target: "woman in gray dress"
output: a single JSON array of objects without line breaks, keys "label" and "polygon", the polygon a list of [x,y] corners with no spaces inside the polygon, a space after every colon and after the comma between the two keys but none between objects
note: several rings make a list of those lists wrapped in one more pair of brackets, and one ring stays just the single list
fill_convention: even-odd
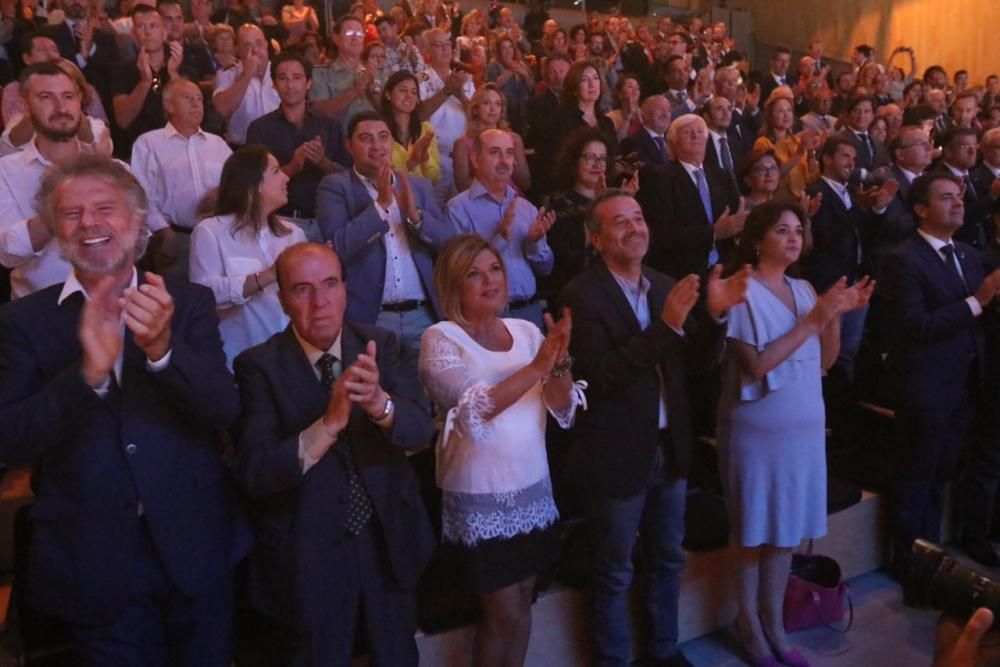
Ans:
[{"label": "woman in gray dress", "polygon": [[792,551],[805,538],[818,538],[826,533],[825,417],[820,376],[838,358],[840,314],[866,305],[874,285],[867,277],[850,287],[843,278],[818,299],[809,283],[786,275],[810,244],[805,212],[797,205],[772,201],[759,204],[746,219],[738,263],[754,265],[746,301],[730,310],[718,428],[720,470],[729,509],[732,547],[737,555],[738,629],[751,666],[809,665],[802,655],[791,647],[783,630],[782,610]]}]

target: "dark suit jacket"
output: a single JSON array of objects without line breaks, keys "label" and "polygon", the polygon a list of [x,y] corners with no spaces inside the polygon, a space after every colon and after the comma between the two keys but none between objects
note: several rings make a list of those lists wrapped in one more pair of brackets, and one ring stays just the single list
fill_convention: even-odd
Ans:
[{"label": "dark suit jacket", "polygon": [[[956,274],[947,267],[939,254],[919,235],[915,234],[887,257],[883,268],[881,294],[887,308],[890,324],[887,365],[898,406],[915,409],[952,409],[967,397],[970,371],[984,359],[982,321],[974,317],[967,303],[965,288]],[[959,241],[955,248],[969,289],[974,294],[983,280],[983,269],[980,257],[973,248]]]},{"label": "dark suit jacket", "polygon": [[[972,187],[966,186],[963,197],[965,207],[963,226],[954,234],[954,239],[973,246],[979,249],[983,248],[991,237],[987,231],[992,228],[991,210],[993,203],[988,191],[980,192],[975,182],[972,178],[973,173],[970,169],[969,177],[972,182]],[[954,175],[942,159],[931,170],[953,176]]]},{"label": "dark suit jacket", "polygon": [[994,202],[990,197],[991,188],[996,178],[988,166],[981,161],[977,166],[970,171],[970,178],[976,190],[979,205],[982,213],[986,239],[993,239],[995,235],[992,211]]},{"label": "dark suit jacket", "polygon": [[[907,198],[910,184],[906,176],[899,167],[892,165],[889,169],[890,176],[896,181],[898,188],[884,215],[877,217],[871,234],[863,238],[868,267],[872,272],[872,277],[878,280],[885,257],[916,231],[916,224],[907,202]],[[876,289],[880,289],[877,284]]]},{"label": "dark suit jacket", "polygon": [[649,134],[645,127],[644,127],[624,138],[621,144],[621,155],[627,157],[635,152],[644,165],[665,165],[667,161],[666,157],[657,145],[655,141]]},{"label": "dark suit jacket", "polygon": [[[650,229],[651,241],[646,263],[657,270],[679,279],[691,273],[702,275],[707,272],[709,255],[713,242],[713,220],[709,220],[702,204],[696,185],[681,163],[676,161],[664,166],[646,166],[640,174],[640,188],[636,195]],[[739,193],[732,178],[723,172],[705,167],[714,216],[717,220],[727,206],[734,212],[739,204]],[[730,239],[719,243],[717,249],[722,260],[732,253],[734,245]]]},{"label": "dark suit jacket", "polygon": [[[772,92],[780,86],[770,71],[762,75],[761,88],[760,103],[762,107],[768,99]],[[794,72],[790,70],[785,76],[785,85],[794,89],[797,80]]]},{"label": "dark suit jacket", "polygon": [[864,147],[862,142],[859,138],[856,133],[848,128],[845,128],[835,135],[841,137],[849,141],[856,150],[856,156],[855,165],[857,169],[864,169],[868,171],[887,165],[890,162],[888,153],[882,143],[872,139],[872,143],[874,147],[874,154],[871,160],[866,159],[868,148]]},{"label": "dark suit jacket", "polygon": [[726,326],[713,322],[702,309],[696,309],[685,325],[683,338],[665,324],[660,316],[668,293],[676,281],[644,266],[643,274],[650,282],[648,301],[651,323],[643,331],[618,282],[599,258],[563,290],[560,301],[572,310],[574,322],[571,352],[574,358],[574,377],[588,381],[588,411],[579,413],[571,433],[573,444],[568,467],[573,480],[589,492],[608,497],[623,498],[639,494],[648,478],[657,447],[661,446],[658,427],[660,384],[657,368],[661,371],[665,385],[670,439],[664,458],[671,476],[685,477],[690,469],[694,439],[685,384],[688,371],[711,367],[720,359]]},{"label": "dark suit jacket", "polygon": [[[93,41],[95,49],[82,71],[87,81],[95,87],[108,114],[112,115],[111,91],[112,75],[120,60],[120,56],[116,41],[115,35],[102,29],[94,30]],[[79,48],[68,24],[66,22],[47,26],[41,30],[42,34],[52,39],[56,44],[62,57],[77,65],[77,56]]]},{"label": "dark suit jacket", "polygon": [[[744,144],[735,130],[731,126],[726,133],[726,138],[733,160],[733,169],[730,173],[735,180],[735,171],[746,152],[747,148]],[[705,166],[717,170],[724,171],[713,137],[709,134],[708,142],[706,147]]]},{"label": "dark suit jacket", "polygon": [[172,320],[172,350],[168,368],[156,373],[148,371],[146,358],[126,331],[121,386],[102,399],[81,379],[80,368],[82,353],[77,333],[84,298],[78,294],[57,305],[62,285],[53,286],[5,306],[0,312],[0,446],[0,460],[10,466],[36,465],[37,497],[29,515],[34,525],[30,551],[29,601],[38,609],[76,624],[102,624],[117,619],[129,602],[128,576],[141,543],[138,504],[170,580],[184,594],[193,594],[225,577],[249,548],[249,531],[238,513],[216,437],[238,416],[238,397],[225,361],[212,292],[197,284],[168,282],[175,309]]},{"label": "dark suit jacket", "polygon": [[[348,485],[347,470],[332,449],[303,475],[298,455],[299,434],[323,415],[329,399],[290,326],[286,330],[237,356],[234,365],[243,407],[236,434],[237,475],[254,504],[257,540],[252,559],[251,595],[256,607],[289,625],[323,617],[327,596],[335,593],[345,549],[354,549],[345,532]],[[343,369],[351,365],[370,339],[377,343],[380,384],[393,398],[396,421],[388,434],[368,419],[361,409],[354,406],[344,435],[352,444],[359,473],[373,504],[378,526],[386,548],[390,575],[403,590],[413,589],[435,546],[429,521],[419,494],[419,483],[403,451],[427,446],[435,430],[419,380],[400,374],[396,339],[390,332],[370,326],[345,322],[342,331]]]},{"label": "dark suit jacket", "polygon": [[[317,192],[317,223],[325,241],[330,241],[342,261],[348,293],[346,319],[374,325],[380,309],[385,278],[386,250],[383,235],[389,231],[389,225],[383,220],[363,183],[353,169],[323,177]],[[423,210],[423,221],[419,234],[406,224],[411,253],[425,293],[440,318],[440,311],[433,283],[433,255],[455,234],[453,227],[441,212],[429,181],[410,174],[409,179],[417,205]]]},{"label": "dark suit jacket", "polygon": [[858,261],[859,250],[863,248],[863,239],[874,233],[879,217],[855,200],[851,209],[847,209],[843,201],[825,181],[821,179],[807,188],[807,193],[811,196],[821,192],[822,200],[819,210],[810,220],[813,239],[813,248],[802,260],[803,274],[820,294],[845,275],[851,284],[862,276],[867,270],[867,263],[862,252],[862,261]]}]

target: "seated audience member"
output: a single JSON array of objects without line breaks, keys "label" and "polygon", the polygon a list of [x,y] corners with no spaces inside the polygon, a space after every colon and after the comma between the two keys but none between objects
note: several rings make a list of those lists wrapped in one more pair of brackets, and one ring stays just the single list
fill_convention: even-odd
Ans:
[{"label": "seated audience member", "polygon": [[547,337],[532,322],[500,318],[507,304],[507,277],[501,253],[479,235],[463,234],[446,243],[435,267],[434,278],[446,320],[428,328],[421,345],[420,377],[446,423],[437,441],[437,481],[443,493],[442,540],[455,554],[458,577],[476,593],[485,618],[478,626],[473,644],[473,661],[476,665],[502,667],[523,665],[529,642],[536,577],[553,563],[558,552],[558,512],[553,498],[545,445],[546,411],[564,428],[571,427],[577,406],[583,403],[581,388],[574,385],[568,351],[571,329],[569,312],[556,324],[547,316]]},{"label": "seated audience member", "polygon": [[216,110],[227,122],[226,140],[232,145],[240,146],[246,143],[246,133],[251,122],[277,109],[280,104],[280,98],[274,86],[269,65],[268,46],[263,32],[255,24],[243,24],[236,33],[236,46],[239,59],[239,64],[217,72],[213,101]]},{"label": "seated audience member", "polygon": [[347,147],[355,164],[352,170],[328,176],[321,182],[317,196],[317,221],[324,240],[331,243],[342,260],[349,298],[347,312],[350,320],[366,324],[373,324],[393,332],[399,342],[399,362],[415,372],[420,346],[420,338],[426,328],[439,319],[441,312],[432,279],[433,256],[454,233],[452,225],[446,220],[433,196],[432,184],[424,178],[391,169],[392,139],[388,124],[374,111],[357,114],[348,127]]},{"label": "seated audience member", "polygon": [[405,667],[417,666],[415,586],[434,549],[434,539],[415,475],[404,452],[425,447],[435,431],[418,378],[400,368],[395,336],[379,328],[344,320],[348,297],[340,263],[332,248],[318,244],[298,244],[282,252],[275,265],[279,301],[292,324],[236,358],[235,371],[243,407],[236,434],[236,470],[243,487],[257,509],[257,545],[251,555],[250,602],[281,625],[282,665],[350,665],[356,630],[363,626],[375,664]]},{"label": "seated audience member", "polygon": [[776,97],[772,96],[765,105],[763,114],[764,118],[760,133],[753,146],[754,150],[773,150],[782,166],[782,181],[779,187],[779,196],[786,199],[790,198],[799,199],[805,191],[806,186],[819,176],[819,165],[814,156],[816,150],[820,148],[825,138],[824,133],[806,130],[796,134],[792,132],[795,119],[791,101],[784,97]]},{"label": "seated audience member", "polygon": [[987,225],[989,221],[992,202],[989,192],[979,192],[970,176],[970,172],[976,166],[978,151],[978,136],[976,130],[971,128],[953,127],[937,134],[936,139],[942,147],[941,159],[936,170],[956,178],[963,185],[962,192],[964,204],[964,225],[954,232],[955,239],[979,249],[985,247],[987,239]]},{"label": "seated audience member", "polygon": [[780,165],[773,150],[758,150],[753,151],[744,157],[737,174],[738,180],[741,190],[744,194],[744,210],[751,211],[756,207],[774,198],[780,182]]},{"label": "seated audience member", "polygon": [[503,34],[498,37],[494,46],[494,58],[488,65],[486,71],[486,81],[494,84],[504,97],[507,120],[515,131],[523,133],[525,125],[525,105],[535,87],[534,77],[509,34]]},{"label": "seated audience member", "polygon": [[475,138],[471,158],[476,170],[476,176],[471,186],[448,202],[447,213],[456,230],[462,233],[478,234],[492,243],[501,254],[509,279],[508,300],[505,316],[528,320],[541,329],[544,325],[542,314],[543,307],[537,294],[537,277],[551,273],[554,259],[545,237],[554,220],[554,215],[538,209],[517,193],[511,182],[515,157],[514,141],[507,131],[490,128]]},{"label": "seated audience member", "polygon": [[307,98],[311,85],[310,75],[314,71],[298,53],[287,51],[277,55],[270,65],[271,80],[280,102],[277,109],[252,121],[247,129],[247,143],[265,146],[279,162],[284,173],[289,177],[287,200],[276,213],[291,219],[305,232],[307,239],[318,242],[322,239],[315,221],[316,193],[321,179],[335,171],[349,167],[351,159],[345,150],[340,125],[336,120],[316,113],[310,108]]},{"label": "seated audience member", "polygon": [[281,23],[288,35],[285,43],[286,47],[298,44],[306,33],[310,31],[318,31],[320,26],[315,9],[304,0],[294,0],[281,8]]},{"label": "seated audience member", "polygon": [[337,20],[336,31],[332,39],[337,48],[337,57],[328,66],[314,70],[309,98],[312,107],[316,112],[336,118],[344,131],[352,117],[363,111],[374,111],[378,106],[378,97],[373,76],[361,63],[365,34],[364,23],[353,15],[346,15]]},{"label": "seated audience member", "polygon": [[665,165],[670,161],[671,157],[667,148],[666,135],[669,129],[672,115],[670,103],[664,95],[651,95],[643,101],[641,107],[642,127],[624,139],[621,144],[621,154],[626,161],[631,161],[633,155],[644,165]]},{"label": "seated audience member", "polygon": [[151,204],[163,215],[166,221],[177,234],[173,248],[159,248],[159,256],[153,255],[159,271],[183,279],[188,277],[189,234],[198,222],[198,207],[202,199],[218,188],[223,166],[232,151],[221,137],[204,131],[201,126],[204,116],[203,96],[197,84],[184,79],[174,79],[165,86],[162,96],[167,123],[166,127],[140,135],[133,146],[131,164],[132,171],[143,187]]},{"label": "seated audience member", "polygon": [[709,136],[705,160],[707,165],[712,168],[721,169],[734,178],[736,166],[742,158],[749,146],[744,146],[743,142],[732,128],[732,103],[726,98],[719,96],[714,96],[701,109],[702,118],[706,121]]},{"label": "seated audience member", "polygon": [[595,66],[588,61],[579,61],[572,66],[567,74],[564,82],[562,103],[556,112],[549,127],[549,132],[543,145],[536,147],[536,152],[541,151],[543,155],[556,155],[570,132],[579,127],[588,127],[597,128],[607,134],[607,140],[617,154],[618,145],[617,136],[613,123],[601,110],[599,103],[604,91],[604,80]]},{"label": "seated audience member", "polygon": [[[574,479],[590,517],[593,594],[591,622],[594,664],[627,665],[631,656],[627,595],[633,578],[632,556],[638,533],[647,554],[645,585],[649,630],[641,652],[650,663],[682,667],[690,664],[677,648],[680,586],[685,557],[683,548],[686,478],[691,465],[694,442],[685,379],[688,370],[715,367],[721,354],[725,326],[717,323],[727,309],[744,299],[748,271],[722,281],[715,270],[707,283],[705,308],[696,308],[700,278],[692,274],[677,282],[641,264],[649,246],[649,235],[639,203],[619,191],[609,190],[595,197],[585,219],[591,244],[601,256],[564,289],[559,301],[573,314],[574,327],[570,348],[576,378],[588,381],[588,410],[578,414],[571,435],[573,442],[566,472]],[[618,442],[629,442],[629,447],[615,447]]]},{"label": "seated audience member", "polygon": [[249,145],[239,149],[228,158],[222,171],[218,195],[212,215],[199,222],[191,235],[190,279],[213,290],[220,319],[219,325],[227,360],[230,365],[239,353],[266,340],[286,327],[288,322],[279,305],[275,261],[284,249],[305,241],[305,235],[297,226],[278,217],[276,212],[287,200],[288,177],[281,169],[277,159],[262,146]]},{"label": "seated audience member", "polygon": [[391,131],[393,137],[392,158],[392,168],[398,171],[404,170],[413,175],[423,176],[435,184],[441,178],[441,159],[433,128],[429,122],[421,120],[419,82],[416,76],[407,70],[401,70],[391,75],[386,85],[382,99],[382,114]]},{"label": "seated audience member", "polygon": [[[40,63],[27,68],[22,74],[21,89],[28,118],[35,129],[35,134],[22,151],[0,159],[0,263],[11,270],[12,298],[16,299],[66,280],[71,265],[62,257],[54,234],[39,218],[35,196],[45,173],[52,167],[86,150],[78,138],[82,119],[81,106],[81,90],[77,82],[55,63]],[[148,226],[164,238],[170,236],[162,217],[152,208],[147,219]]]},{"label": "seated audience member", "polygon": [[466,119],[466,105],[476,92],[470,74],[452,69],[453,46],[447,32],[439,29],[427,30],[423,35],[429,66],[419,75],[420,83],[421,114],[423,119],[431,123],[435,133],[441,161],[441,176],[435,186],[435,195],[442,204],[456,193],[453,163],[451,156],[454,144],[465,133]]},{"label": "seated audience member", "polygon": [[832,132],[837,123],[837,118],[830,113],[832,107],[833,97],[832,93],[826,88],[813,93],[809,99],[810,111],[800,117],[804,129],[819,133],[824,132]]},{"label": "seated audience member", "polygon": [[38,484],[31,509],[30,572],[24,587],[31,607],[70,624],[80,664],[196,664],[222,666],[230,663],[233,607],[233,568],[249,549],[249,535],[228,481],[218,437],[239,414],[238,395],[226,366],[210,292],[199,286],[169,280],[134,268],[149,237],[144,189],[122,164],[103,156],[80,154],[59,162],[47,173],[38,190],[38,213],[73,269],[48,288],[2,309],[0,316],[0,404],[6,425],[0,434],[0,458],[10,466],[34,467]]},{"label": "seated audience member", "polygon": [[211,50],[217,73],[237,65],[236,42],[235,30],[230,26],[225,24],[214,24],[206,39]]},{"label": "seated audience member", "polygon": [[886,164],[888,160],[883,144],[875,141],[869,133],[869,129],[874,119],[874,109],[871,98],[863,96],[854,96],[848,100],[844,110],[843,129],[836,135],[845,139],[855,148],[856,154],[855,165],[856,175],[861,180],[865,180],[870,172]]},{"label": "seated audience member", "polygon": [[912,236],[885,258],[880,293],[888,312],[888,357],[886,366],[895,403],[894,429],[897,442],[891,497],[892,574],[904,584],[904,604],[912,600],[912,543],[918,538],[940,543],[945,486],[954,476],[982,385],[974,377],[983,362],[982,313],[994,300],[1000,285],[1000,270],[984,276],[982,261],[973,247],[954,240],[954,232],[962,227],[964,209],[959,181],[949,173],[934,170],[919,177],[910,185],[909,200],[917,226],[917,235]]},{"label": "seated audience member", "polygon": [[746,216],[734,180],[720,170],[703,167],[708,138],[705,120],[694,114],[686,114],[672,121],[667,139],[674,161],[664,166],[646,166],[640,173],[640,186],[637,197],[649,222],[650,240],[649,265],[673,277],[682,277],[688,274],[703,275],[735,248],[735,239],[741,231]]},{"label": "seated audience member", "polygon": [[471,159],[475,137],[487,130],[496,129],[507,131],[514,143],[515,154],[512,180],[520,195],[527,192],[531,184],[531,175],[526,158],[524,145],[520,135],[511,130],[507,121],[505,98],[493,84],[486,84],[475,93],[469,103],[465,134],[455,142],[452,152],[456,187],[459,192],[467,190],[473,182],[476,176],[475,167]]},{"label": "seated audience member", "polygon": [[619,142],[638,131],[642,126],[640,99],[641,95],[641,86],[639,77],[629,72],[619,77],[615,90],[615,107],[607,115],[614,125]]},{"label": "seated audience member", "polygon": [[730,540],[737,555],[736,577],[737,627],[742,647],[751,665],[785,665],[808,667],[808,661],[791,645],[785,632],[782,611],[793,551],[804,540],[824,537],[827,519],[825,418],[821,377],[837,357],[840,340],[840,320],[850,312],[865,307],[875,285],[867,280],[848,287],[844,279],[837,280],[819,299],[809,282],[787,276],[788,271],[809,248],[808,221],[803,210],[795,204],[772,202],[757,206],[746,220],[737,262],[754,266],[744,302],[729,309],[718,428],[719,466],[730,519]]},{"label": "seated audience member", "polygon": [[[110,156],[114,147],[106,113],[94,87],[87,82],[77,66],[68,60],[58,57],[54,63],[76,82],[77,86],[81,91],[81,109],[84,115],[77,138],[95,152]],[[0,155],[6,155],[24,149],[25,145],[33,138],[35,131],[29,116],[24,113],[23,95],[18,104],[18,112],[0,136]],[[20,83],[13,82],[3,89],[15,89],[20,96]]]},{"label": "seated audience member", "polygon": [[[585,211],[594,197],[606,190],[613,159],[601,131],[591,128],[578,128],[569,135],[554,163],[557,191],[547,199],[546,208],[556,216],[546,239],[553,253],[554,261],[552,272],[539,278],[538,294],[547,301],[550,312],[558,312],[557,301],[561,289],[585,269],[592,255],[585,227]],[[633,195],[638,185],[638,171],[623,186],[623,191]],[[653,96],[665,104],[663,96]]]}]

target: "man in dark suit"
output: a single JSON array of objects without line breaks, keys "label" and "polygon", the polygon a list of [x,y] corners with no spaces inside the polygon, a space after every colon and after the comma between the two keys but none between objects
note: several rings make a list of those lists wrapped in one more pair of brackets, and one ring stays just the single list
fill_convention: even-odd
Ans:
[{"label": "man in dark suit", "polygon": [[736,67],[728,66],[717,69],[714,82],[716,96],[726,97],[733,106],[730,128],[747,149],[751,148],[760,128],[762,117],[758,104],[760,100],[760,87],[745,91],[742,103],[742,109],[737,103],[741,92],[742,74]]},{"label": "man in dark suit", "polygon": [[945,486],[956,471],[959,451],[971,425],[976,395],[980,391],[983,356],[983,336],[980,316],[1000,288],[1000,270],[984,276],[981,261],[973,247],[951,240],[963,223],[964,205],[959,184],[954,177],[937,171],[921,176],[910,185],[909,200],[918,226],[917,233],[886,258],[882,278],[882,295],[891,314],[892,329],[887,368],[896,400],[895,424],[898,449],[892,494],[893,573],[907,584],[911,580],[911,545],[916,538],[939,542]]},{"label": "man in dark suit", "polygon": [[795,82],[789,71],[791,62],[791,53],[789,49],[785,47],[777,47],[772,54],[770,64],[770,71],[763,79],[761,83],[761,93],[760,98],[762,103],[766,103],[771,93],[777,88],[781,86],[793,86]]},{"label": "man in dark suit", "polygon": [[119,60],[119,53],[114,34],[99,27],[97,19],[89,16],[89,3],[85,0],[68,0],[63,5],[66,19],[61,23],[47,26],[41,31],[56,43],[61,56],[78,65],[89,83],[97,90],[105,109],[112,109],[111,91],[112,73]]},{"label": "man in dark suit", "polygon": [[942,148],[941,160],[937,165],[936,170],[959,180],[963,188],[964,212],[964,223],[955,235],[956,239],[980,249],[984,247],[988,239],[987,232],[992,204],[992,200],[989,192],[979,192],[971,177],[971,172],[976,165],[978,153],[978,134],[973,128],[950,127],[936,135],[936,139]]},{"label": "man in dark suit", "polygon": [[0,457],[7,466],[35,465],[37,489],[30,515],[32,530],[27,591],[31,606],[70,623],[86,664],[230,665],[232,622],[232,567],[249,549],[249,534],[237,511],[221,458],[218,436],[238,416],[238,398],[225,362],[212,295],[207,289],[188,283],[167,283],[159,276],[134,270],[149,237],[145,222],[146,197],[140,185],[122,164],[88,153],[53,166],[39,189],[39,215],[55,232],[62,252],[74,269],[67,280],[5,306],[0,315]]},{"label": "man in dark suit", "polygon": [[[726,327],[717,322],[728,308],[744,300],[749,270],[722,281],[715,270],[707,281],[707,308],[697,308],[700,278],[690,274],[678,282],[641,264],[649,245],[649,233],[639,204],[623,191],[611,190],[595,197],[586,217],[587,234],[600,257],[564,289],[560,300],[573,312],[574,377],[587,380],[589,411],[579,414],[571,434],[573,445],[567,471],[578,486],[591,518],[594,600],[594,663],[602,665],[627,665],[630,649],[626,596],[632,580],[632,551],[639,531],[650,558],[646,561],[651,630],[646,643],[647,664],[681,666],[690,664],[677,649],[679,591],[684,562],[683,541],[686,483],[694,442],[685,383],[687,370],[711,367],[719,361]],[[615,442],[629,442],[629,447],[614,447]]]},{"label": "man in dark suit", "polygon": [[317,223],[323,239],[330,242],[343,261],[348,293],[347,315],[350,320],[383,327],[396,334],[400,342],[402,362],[415,372],[422,332],[441,317],[432,276],[434,254],[455,233],[451,224],[441,213],[428,179],[391,170],[392,136],[385,121],[376,112],[361,112],[348,123],[347,147],[355,165],[353,169],[327,176],[320,183],[317,194]]},{"label": "man in dark suit", "polygon": [[[980,144],[982,159],[970,172],[970,178],[977,193],[989,199],[989,205],[995,205],[996,201],[1000,200],[1000,128],[991,128],[983,134]],[[987,219],[987,238],[992,240],[995,235],[995,221],[992,217]]]},{"label": "man in dark suit", "polygon": [[646,166],[640,174],[640,187],[637,196],[650,227],[651,245],[648,265],[677,279],[690,273],[704,275],[709,267],[721,260],[734,247],[732,240],[742,229],[746,216],[734,181],[722,172],[703,167],[708,137],[707,125],[699,115],[687,114],[673,121],[668,132],[668,144],[674,161],[665,166]]},{"label": "man in dark suit", "polygon": [[670,103],[663,95],[652,95],[643,100],[640,111],[644,126],[623,140],[620,147],[621,155],[630,162],[633,155],[645,165],[666,165],[670,158],[666,144],[666,134],[671,122],[671,108]]},{"label": "man in dark suit", "polygon": [[855,176],[856,180],[865,180],[870,172],[888,162],[888,157],[881,142],[876,141],[869,135],[868,130],[874,118],[874,108],[871,98],[863,96],[854,96],[847,101],[846,108],[846,121],[844,129],[837,134],[848,140],[856,151],[855,167],[857,172]]},{"label": "man in dark suit", "polygon": [[532,180],[532,193],[539,198],[550,193],[554,184],[553,176],[548,168],[554,156],[541,154],[540,150],[549,144],[552,120],[560,106],[565,78],[572,64],[568,56],[561,54],[554,54],[546,58],[544,76],[546,90],[528,99],[526,103],[524,116],[526,125],[524,140],[525,148],[534,151],[528,159]]},{"label": "man in dark suit", "polygon": [[705,167],[726,172],[735,182],[736,176],[735,171],[736,167],[741,161],[747,150],[746,146],[732,125],[733,107],[729,100],[720,96],[714,96],[701,108],[701,114],[707,125],[709,134],[706,150],[705,161]]},{"label": "man in dark suit", "polygon": [[350,665],[356,626],[365,626],[375,664],[416,666],[414,587],[435,546],[416,477],[403,451],[425,446],[433,437],[433,425],[418,378],[400,371],[395,336],[379,328],[344,321],[347,294],[339,259],[327,245],[301,243],[284,251],[277,260],[279,298],[291,321],[289,328],[239,355],[234,365],[243,405],[237,436],[237,473],[248,495],[254,500],[258,541],[251,560],[251,599],[256,607],[282,624],[286,665]]}]

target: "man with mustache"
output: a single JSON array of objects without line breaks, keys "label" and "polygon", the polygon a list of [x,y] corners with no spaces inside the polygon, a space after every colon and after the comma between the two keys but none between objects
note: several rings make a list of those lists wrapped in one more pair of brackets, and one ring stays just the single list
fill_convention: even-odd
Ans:
[{"label": "man with mustache", "polygon": [[80,153],[51,167],[38,194],[39,218],[73,268],[64,281],[0,309],[0,418],[6,426],[0,434],[0,459],[11,465],[36,467],[38,487],[31,511],[30,572],[26,584],[29,605],[70,624],[84,664],[230,665],[232,624],[232,568],[248,550],[250,539],[227,480],[218,437],[238,415],[239,400],[225,360],[211,291],[192,283],[170,281],[135,269],[149,238],[146,193],[123,164],[101,156]]},{"label": "man with mustache", "polygon": [[[85,147],[77,138],[82,117],[81,106],[81,92],[74,81],[54,63],[39,63],[29,67],[22,73],[21,86],[25,109],[36,131],[34,137],[22,151],[0,159],[0,263],[11,269],[12,298],[18,298],[65,280],[70,268],[68,263],[61,257],[53,234],[36,216],[35,194],[46,171],[53,165],[75,156],[84,151]],[[150,216],[150,228],[158,231],[167,227],[161,217],[156,213]]]}]

